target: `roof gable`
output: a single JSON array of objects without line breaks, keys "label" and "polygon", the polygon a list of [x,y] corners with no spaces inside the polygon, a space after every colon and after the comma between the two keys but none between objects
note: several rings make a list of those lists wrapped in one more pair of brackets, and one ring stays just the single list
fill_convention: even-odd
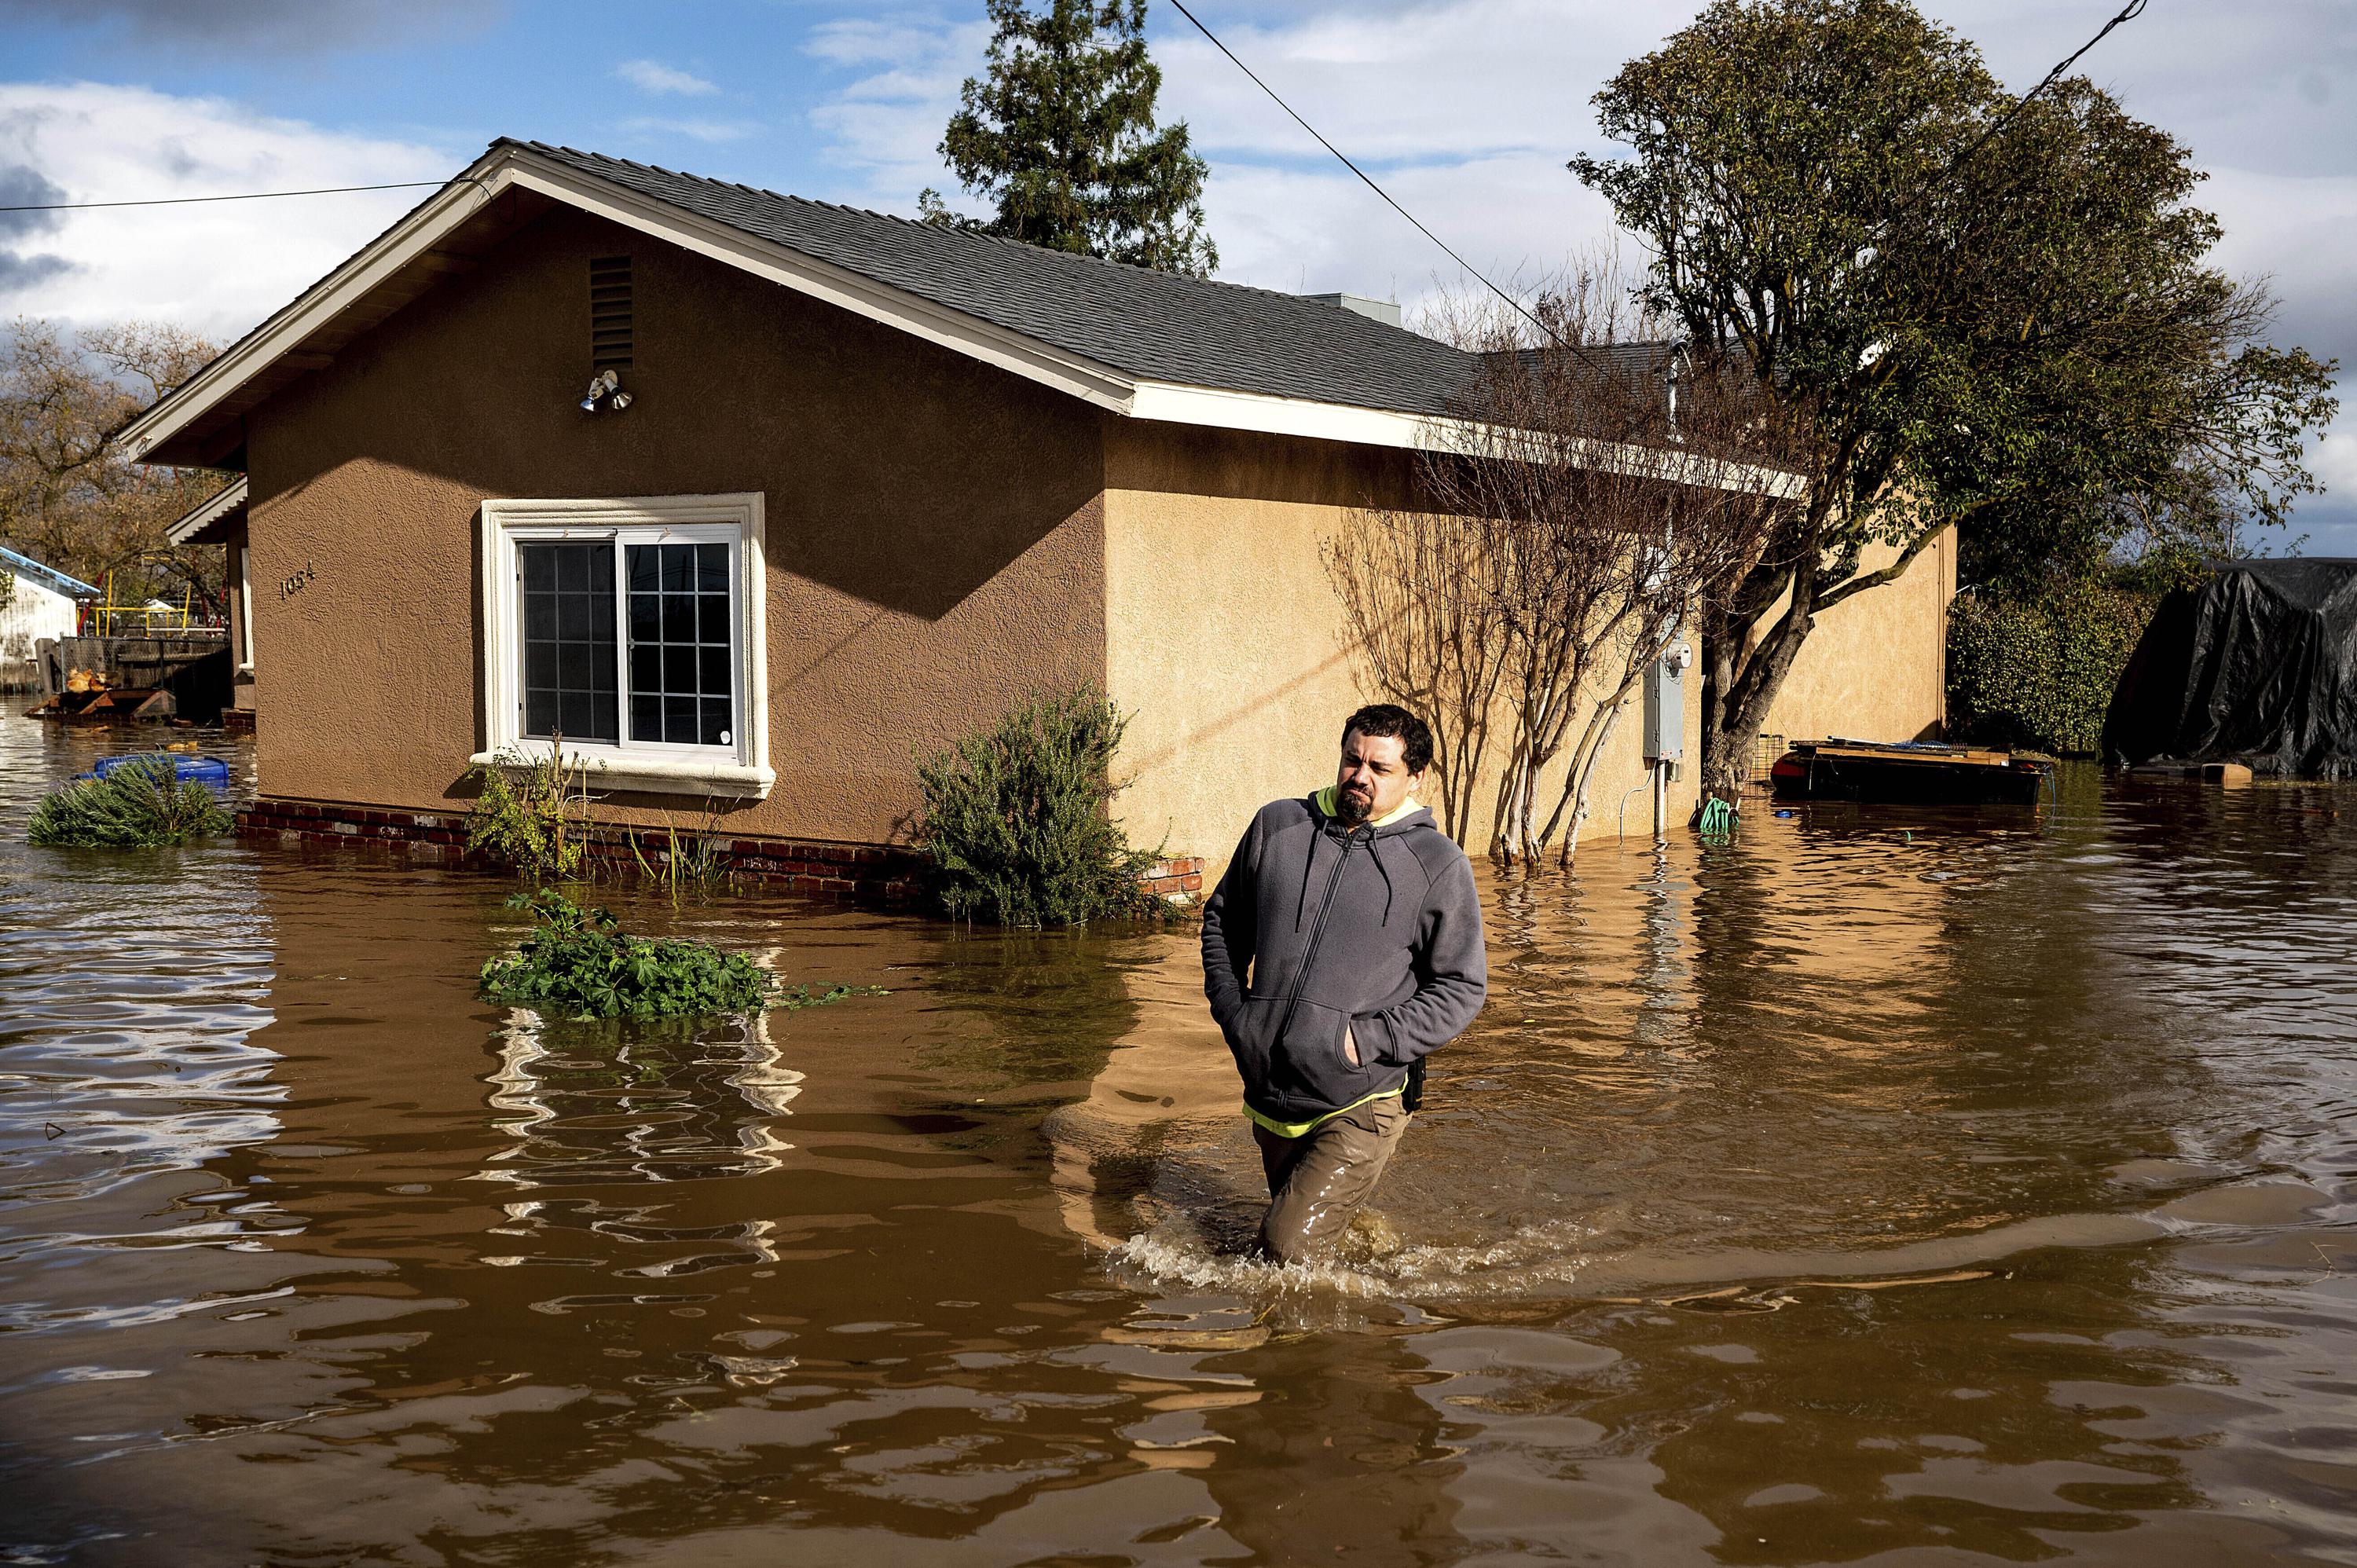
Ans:
[{"label": "roof gable", "polygon": [[520,224],[554,203],[574,206],[700,252],[1129,416],[1401,446],[1417,446],[1472,373],[1475,357],[1321,301],[1153,271],[680,174],[575,150],[503,139],[434,196],[124,428],[132,455],[146,462],[242,468],[242,415],[451,271],[463,271]]},{"label": "roof gable", "polygon": [[1125,372],[1137,380],[1445,417],[1479,361],[1460,350],[1315,298],[1182,275],[695,177],[628,161],[542,144],[513,144],[563,166],[796,251],[895,289]]}]

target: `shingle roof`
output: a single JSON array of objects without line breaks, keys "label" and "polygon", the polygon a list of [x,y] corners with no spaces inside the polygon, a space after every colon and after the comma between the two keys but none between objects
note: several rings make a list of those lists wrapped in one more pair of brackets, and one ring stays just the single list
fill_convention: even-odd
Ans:
[{"label": "shingle roof", "polygon": [[1445,415],[1480,361],[1472,355],[1326,303],[1268,290],[1197,279],[679,173],[618,158],[534,142],[508,142],[543,157],[1144,380],[1429,415]]}]

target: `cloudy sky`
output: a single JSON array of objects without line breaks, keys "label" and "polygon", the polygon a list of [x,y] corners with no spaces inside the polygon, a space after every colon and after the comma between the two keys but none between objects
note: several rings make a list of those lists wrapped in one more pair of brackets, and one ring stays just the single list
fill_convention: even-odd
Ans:
[{"label": "cloudy sky", "polygon": [[[441,178],[503,134],[553,141],[808,196],[908,213],[925,185],[951,188],[934,151],[962,78],[978,69],[987,34],[980,0],[913,6],[795,0],[0,0],[0,206]],[[1196,12],[1327,134],[1467,256],[1493,274],[1532,275],[1609,236],[1606,213],[1563,169],[1572,152],[1602,148],[1587,102],[1605,76],[1689,18],[1695,0],[1199,0]],[[2357,6],[2347,0],[2155,0],[2080,68],[2190,145],[2228,231],[2221,264],[2271,278],[2285,302],[2278,336],[2357,369]],[[93,322],[144,316],[233,335],[292,296],[425,194],[402,192],[56,215],[0,213],[0,313]],[[1226,278],[1294,291],[1342,289],[1415,301],[1454,280],[1455,268],[1316,147],[1167,5],[1150,21],[1167,118],[1184,118],[1212,169],[1206,202]],[[2007,83],[2023,90],[2102,24],[2117,0],[1921,0],[1926,10],[1975,39]],[[2312,454],[2332,492],[2301,509],[2309,554],[2357,554],[2357,409]]]}]

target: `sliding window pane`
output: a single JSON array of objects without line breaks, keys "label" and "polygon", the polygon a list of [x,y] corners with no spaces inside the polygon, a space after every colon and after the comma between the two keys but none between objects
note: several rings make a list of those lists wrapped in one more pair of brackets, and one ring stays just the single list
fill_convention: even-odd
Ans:
[{"label": "sliding window pane", "polygon": [[626,546],[626,569],[630,586],[631,740],[718,746],[733,742],[733,663],[730,653],[728,547],[723,544],[651,544]]},{"label": "sliding window pane", "polygon": [[608,543],[519,543],[524,631],[524,736],[614,744],[620,740],[613,546]]}]

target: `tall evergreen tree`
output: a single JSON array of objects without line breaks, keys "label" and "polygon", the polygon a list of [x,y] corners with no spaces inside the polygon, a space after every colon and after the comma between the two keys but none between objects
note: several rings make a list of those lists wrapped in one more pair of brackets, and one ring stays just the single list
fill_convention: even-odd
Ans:
[{"label": "tall evergreen tree", "polygon": [[980,220],[952,214],[933,189],[921,193],[920,209],[927,219],[1055,249],[1199,276],[1209,276],[1218,265],[1200,200],[1207,166],[1191,150],[1185,123],[1157,129],[1154,110],[1161,79],[1144,39],[1146,0],[1050,0],[1036,14],[1028,0],[986,0],[996,30],[989,47],[987,76],[967,79],[940,148],[965,188],[996,202],[996,216]]}]

